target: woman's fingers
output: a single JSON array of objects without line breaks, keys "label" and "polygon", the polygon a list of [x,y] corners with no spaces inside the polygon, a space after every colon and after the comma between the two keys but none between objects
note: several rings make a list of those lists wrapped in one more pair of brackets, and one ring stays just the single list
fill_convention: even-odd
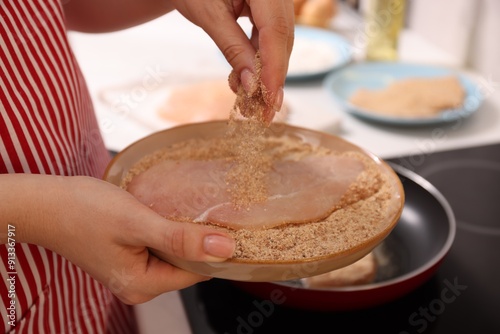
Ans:
[{"label": "woman's fingers", "polygon": [[293,3],[290,1],[278,1],[252,0],[251,14],[255,29],[258,33],[258,43],[261,56],[262,67],[261,78],[263,84],[267,90],[266,103],[275,111],[279,111],[283,98],[283,87],[288,68],[289,58],[292,50],[294,37],[294,24]]},{"label": "woman's fingers", "polygon": [[[293,45],[294,33],[294,17],[293,2],[288,0],[277,1],[261,0],[244,1],[239,0],[231,1],[190,2],[186,1],[177,3],[179,11],[190,20],[204,29],[215,42],[233,68],[238,79],[231,78],[230,86],[235,91],[240,82],[249,95],[254,87],[255,75],[255,54],[258,49],[261,54],[261,80],[265,94],[264,99],[269,109],[265,116],[268,121],[272,120],[275,112],[280,110],[283,100],[283,88],[288,68],[289,59]],[[238,24],[237,19],[242,15],[248,15],[253,23],[252,35],[250,39]]]},{"label": "woman's fingers", "polygon": [[138,304],[146,302],[166,292],[180,290],[202,281],[210,279],[210,277],[204,276],[186,271],[176,267],[149,254],[146,266],[120,273],[116,280],[110,281],[109,288],[121,301],[127,304]]},{"label": "woman's fingers", "polygon": [[[238,78],[245,87],[249,87],[252,76],[247,74],[254,74],[254,60],[256,49],[251,43],[247,34],[237,22],[238,13],[233,12],[231,8],[227,10],[222,10],[217,14],[212,15],[217,18],[217,23],[210,21],[206,21],[205,26],[202,27],[212,39],[221,51],[226,59],[230,64],[234,72],[238,74]],[[235,92],[238,87],[231,87]]]},{"label": "woman's fingers", "polygon": [[232,257],[235,249],[235,241],[228,235],[205,226],[192,223],[184,223],[172,221],[163,218],[151,211],[151,214],[143,218],[149,221],[143,224],[133,224],[134,228],[141,230],[136,232],[137,237],[134,243],[152,248],[156,254],[160,254],[170,258],[182,259],[188,261],[220,262]]},{"label": "woman's fingers", "polygon": [[[166,220],[155,213],[144,207],[144,215],[132,217],[136,221],[129,226],[133,227],[127,230],[126,235],[122,237],[125,243],[124,247],[128,250],[130,259],[135,258],[138,265],[134,268],[129,265],[125,266],[130,283],[121,291],[114,292],[123,302],[130,304],[141,303],[151,299],[164,292],[182,289],[209,278],[204,276],[177,268],[173,263],[180,261],[207,262],[222,262],[232,257],[235,249],[235,241],[227,235],[207,227],[191,223],[183,223]],[[127,259],[124,263],[130,263]]]}]

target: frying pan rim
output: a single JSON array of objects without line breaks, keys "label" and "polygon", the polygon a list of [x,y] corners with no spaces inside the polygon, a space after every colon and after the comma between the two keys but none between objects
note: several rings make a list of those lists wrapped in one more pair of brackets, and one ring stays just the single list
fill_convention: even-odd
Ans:
[{"label": "frying pan rim", "polygon": [[[295,289],[303,289],[309,291],[340,292],[354,292],[374,290],[399,284],[411,279],[419,276],[426,272],[435,266],[444,258],[451,248],[455,238],[457,225],[455,216],[451,206],[444,196],[436,187],[423,177],[416,173],[406,168],[391,162],[387,161],[390,166],[398,174],[412,181],[423,188],[435,198],[443,208],[448,219],[449,232],[445,242],[439,251],[428,261],[423,265],[403,275],[380,282],[371,283],[362,285],[354,286],[330,288],[316,288],[298,287],[294,286]],[[285,282],[271,282],[271,283],[283,286],[291,287],[291,285]]]}]

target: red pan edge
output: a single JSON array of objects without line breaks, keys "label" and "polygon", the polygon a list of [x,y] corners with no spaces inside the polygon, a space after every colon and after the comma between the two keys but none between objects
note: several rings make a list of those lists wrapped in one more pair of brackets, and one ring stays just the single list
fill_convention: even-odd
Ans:
[{"label": "red pan edge", "polygon": [[279,301],[280,304],[295,308],[322,311],[348,311],[364,309],[381,305],[398,299],[414,290],[430,279],[435,273],[448,253],[454,241],[456,230],[456,221],[451,207],[443,195],[428,181],[419,175],[398,165],[389,164],[399,175],[412,181],[427,191],[440,203],[448,218],[449,229],[447,238],[440,251],[431,258],[425,265],[402,276],[393,278],[388,281],[341,289],[333,290],[310,289],[277,283],[269,282],[256,282],[230,281],[244,291],[264,300]]},{"label": "red pan edge", "polygon": [[440,260],[428,269],[410,279],[401,281],[397,283],[380,287],[355,290],[339,290],[335,291],[321,290],[311,290],[300,288],[295,288],[279,284],[266,282],[247,282],[233,281],[232,283],[247,292],[263,300],[279,300],[281,304],[295,308],[323,311],[350,311],[373,307],[393,301],[409,293],[424,283],[431,278],[443,260]]}]

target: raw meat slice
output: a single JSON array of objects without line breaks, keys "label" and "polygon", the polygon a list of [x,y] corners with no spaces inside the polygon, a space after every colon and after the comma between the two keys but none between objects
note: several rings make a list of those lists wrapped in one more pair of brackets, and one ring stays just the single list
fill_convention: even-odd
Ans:
[{"label": "raw meat slice", "polygon": [[364,163],[352,157],[332,155],[311,155],[298,160],[285,160],[275,162],[267,178],[268,197],[265,201],[251,204],[247,207],[236,208],[231,199],[230,186],[226,182],[225,176],[232,164],[224,160],[166,160],[137,175],[128,185],[127,190],[143,203],[168,219],[220,225],[234,229],[264,229],[286,224],[307,223],[324,219],[337,209],[343,195],[364,169]]},{"label": "raw meat slice", "polygon": [[[236,96],[229,86],[227,80],[218,80],[214,79],[190,84],[180,85],[171,89],[167,97],[158,108],[157,113],[162,118],[175,123],[180,124],[218,120],[225,120],[229,118],[230,112],[235,102]],[[287,108],[285,102],[282,107],[281,112],[276,114],[275,121],[279,122],[285,120],[287,116]]]}]

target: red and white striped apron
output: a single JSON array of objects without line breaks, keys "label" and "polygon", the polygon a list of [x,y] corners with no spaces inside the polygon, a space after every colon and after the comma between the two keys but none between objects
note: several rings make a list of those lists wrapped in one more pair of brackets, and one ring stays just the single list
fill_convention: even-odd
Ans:
[{"label": "red and white striped apron", "polygon": [[[68,42],[62,8],[59,0],[0,0],[0,173],[23,173],[65,175],[86,175],[100,178],[110,158],[104,147],[85,82]],[[16,326],[9,324],[8,309],[9,303],[7,273],[7,245],[0,245],[0,270],[2,277],[0,284],[0,331],[20,333],[130,333],[137,332],[132,307],[124,305],[107,289],[76,266],[57,254],[38,246],[18,243],[16,247]]]}]

